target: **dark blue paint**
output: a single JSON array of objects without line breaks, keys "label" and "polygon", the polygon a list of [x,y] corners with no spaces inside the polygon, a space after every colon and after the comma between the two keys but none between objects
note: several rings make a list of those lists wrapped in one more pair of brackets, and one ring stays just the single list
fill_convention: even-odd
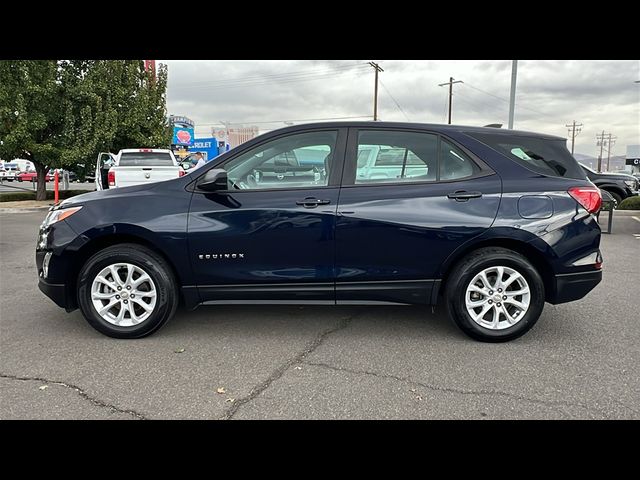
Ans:
[{"label": "dark blue paint", "polygon": [[[189,245],[194,271],[193,283],[200,285],[287,283],[296,282],[333,282],[334,276],[333,260],[335,253],[334,231],[339,188],[301,189],[277,192],[271,191],[248,190],[228,193],[205,194],[195,193],[192,200],[188,229]],[[237,253],[245,255],[242,260],[199,260],[199,254]],[[330,204],[308,209],[295,203],[307,197],[330,200]]]},{"label": "dark blue paint", "polygon": [[[589,181],[542,176],[516,163],[466,134],[471,128],[439,125],[387,124],[376,121],[375,128],[403,128],[438,133],[453,140],[489,166],[482,176],[462,181],[392,185],[339,186],[340,179],[332,178],[331,186],[323,188],[264,191],[247,190],[205,194],[192,191],[195,174],[164,182],[85,194],[64,202],[63,206],[82,205],[84,209],[50,228],[46,247],[35,252],[39,272],[45,252],[53,252],[49,277],[42,288],[63,307],[75,308],[75,281],[80,267],[95,246],[121,241],[139,241],[157,250],[171,263],[188,307],[214,300],[238,300],[363,301],[430,303],[435,297],[436,286],[455,262],[477,246],[508,241],[534,252],[544,261],[545,275],[554,275],[593,270],[592,266],[574,267],[570,263],[599,249],[600,230],[596,221],[567,194],[568,187],[589,185]],[[219,156],[196,173],[201,175],[211,168],[222,167],[226,161],[263,142],[284,135],[310,129],[371,127],[370,123],[355,122],[295,126],[268,133]],[[447,194],[460,190],[481,192],[483,196],[462,202],[447,198]],[[335,159],[341,173],[343,162],[353,161],[346,152],[346,135],[342,135]],[[199,260],[199,255],[242,252],[243,259]],[[311,210],[295,203],[308,196],[331,201]],[[548,283],[558,291],[573,282],[566,280]],[[574,299],[549,290],[548,300]]]},{"label": "dark blue paint", "polygon": [[[340,202],[336,233],[336,265],[337,281],[419,280],[436,278],[441,261],[460,245],[485,231],[493,223],[500,201],[500,181],[496,174],[463,182],[429,183],[411,185],[361,186],[343,188],[340,194]],[[447,194],[462,189],[483,191],[482,198],[461,202],[447,198]]]}]

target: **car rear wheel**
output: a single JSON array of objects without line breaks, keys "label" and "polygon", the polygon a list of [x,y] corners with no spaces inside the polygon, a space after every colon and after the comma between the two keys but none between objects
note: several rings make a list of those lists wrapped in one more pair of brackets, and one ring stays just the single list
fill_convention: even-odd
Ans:
[{"label": "car rear wheel", "polygon": [[455,266],[448,277],[445,295],[447,309],[450,316],[465,334],[477,340],[489,342],[499,342],[508,341],[519,337],[528,331],[537,321],[544,307],[545,295],[543,282],[535,267],[523,256],[511,250],[493,247],[480,249],[470,254]]},{"label": "car rear wheel", "polygon": [[122,244],[107,248],[95,254],[88,260],[80,271],[78,283],[78,302],[81,310],[89,324],[102,333],[115,338],[140,338],[151,334],[161,327],[174,315],[178,301],[178,293],[171,269],[164,259],[150,249],[134,244]]}]

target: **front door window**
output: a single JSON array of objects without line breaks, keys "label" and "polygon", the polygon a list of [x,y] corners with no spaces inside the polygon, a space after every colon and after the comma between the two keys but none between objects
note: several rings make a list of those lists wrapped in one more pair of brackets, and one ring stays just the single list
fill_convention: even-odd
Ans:
[{"label": "front door window", "polygon": [[274,189],[306,189],[327,186],[334,162],[334,155],[337,135],[337,131],[320,131],[291,135],[268,142],[253,149],[227,162],[224,167],[228,173],[229,189],[251,190]]}]

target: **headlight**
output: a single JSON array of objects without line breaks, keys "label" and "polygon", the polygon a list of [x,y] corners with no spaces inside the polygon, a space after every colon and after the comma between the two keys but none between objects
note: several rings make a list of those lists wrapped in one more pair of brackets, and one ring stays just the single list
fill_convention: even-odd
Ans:
[{"label": "headlight", "polygon": [[636,182],[633,180],[624,180],[624,182],[630,189],[635,190],[636,186]]},{"label": "headlight", "polygon": [[43,222],[42,227],[44,229],[54,224],[67,218],[75,213],[80,210],[83,206],[77,206],[79,207],[74,207],[50,211],[45,218]]}]

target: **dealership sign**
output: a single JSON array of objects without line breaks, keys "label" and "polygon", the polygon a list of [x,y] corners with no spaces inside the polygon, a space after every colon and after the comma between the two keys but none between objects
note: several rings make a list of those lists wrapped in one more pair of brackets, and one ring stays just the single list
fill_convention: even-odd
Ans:
[{"label": "dealership sign", "polygon": [[182,126],[186,128],[190,128],[189,127],[193,128],[196,124],[192,120],[185,116],[182,116],[170,115],[169,120],[170,124],[174,126]]},{"label": "dealership sign", "polygon": [[626,165],[640,166],[640,158],[627,158],[626,161]]},{"label": "dealership sign", "polygon": [[194,128],[187,128],[175,126],[173,129],[173,135],[172,144],[175,145],[189,146],[193,145],[194,141]]}]

